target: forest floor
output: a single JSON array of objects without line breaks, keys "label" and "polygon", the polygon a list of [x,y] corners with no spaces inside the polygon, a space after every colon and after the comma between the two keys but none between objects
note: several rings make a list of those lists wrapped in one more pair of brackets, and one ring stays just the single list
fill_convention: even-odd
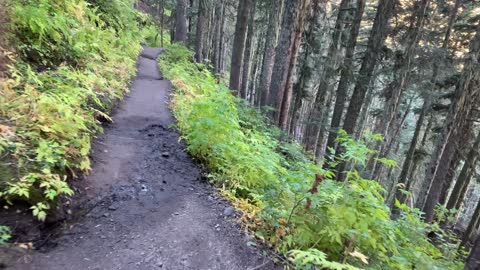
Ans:
[{"label": "forest floor", "polygon": [[105,126],[105,132],[95,140],[91,157],[93,170],[90,175],[74,182],[77,197],[70,207],[73,214],[66,221],[56,222],[49,230],[42,229],[42,241],[33,242],[36,249],[21,252],[9,250],[12,254],[6,269],[12,269],[167,269],[220,269],[224,270],[247,269],[281,269],[251,243],[255,241],[244,233],[235,221],[238,214],[202,177],[202,170],[184,150],[186,146],[179,142],[179,135],[171,126],[175,122],[167,106],[171,84],[160,76],[156,61],[161,49],[145,48],[138,62],[138,72],[128,96],[118,107],[113,116],[114,122]]}]

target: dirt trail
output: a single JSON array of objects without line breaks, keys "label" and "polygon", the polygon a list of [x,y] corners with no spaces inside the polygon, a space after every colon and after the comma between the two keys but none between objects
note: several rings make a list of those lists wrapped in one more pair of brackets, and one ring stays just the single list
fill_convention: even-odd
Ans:
[{"label": "dirt trail", "polygon": [[139,60],[138,74],[132,85],[131,93],[119,107],[113,117],[114,123],[107,126],[104,133],[96,140],[92,156],[93,164],[92,174],[85,178],[86,188],[78,190],[85,202],[83,214],[74,221],[67,222],[38,250],[21,256],[10,269],[126,269],[223,269],[227,270],[244,269],[279,269],[256,249],[246,244],[251,240],[234,223],[235,212],[217,196],[211,187],[202,180],[200,169],[184,151],[185,146],[178,142],[180,136],[168,126],[174,122],[166,104],[171,85],[160,76],[155,59],[162,50],[146,47]]}]

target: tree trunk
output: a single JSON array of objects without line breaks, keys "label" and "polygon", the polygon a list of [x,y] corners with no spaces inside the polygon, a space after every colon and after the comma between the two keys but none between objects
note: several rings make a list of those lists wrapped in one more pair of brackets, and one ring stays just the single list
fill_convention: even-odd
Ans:
[{"label": "tree trunk", "polygon": [[224,8],[224,0],[223,0],[216,2],[215,13],[215,23],[214,36],[214,40],[213,45],[214,43],[212,62],[216,73],[220,73],[221,50],[222,38],[222,32],[223,28],[222,27],[222,23],[224,20],[224,16],[223,12]]},{"label": "tree trunk", "polygon": [[[188,12],[187,20],[188,24],[188,33],[192,33],[193,23],[194,17],[192,11],[194,8],[194,0],[189,0],[189,4],[186,10],[191,12]],[[188,36],[187,37],[188,39]]]},{"label": "tree trunk", "polygon": [[261,67],[263,60],[263,49],[265,45],[266,40],[261,37],[265,36],[265,31],[268,31],[268,28],[263,31],[259,29],[256,39],[256,47],[253,56],[253,70],[252,79],[249,87],[251,92],[250,103],[254,105],[258,106],[260,97],[258,90],[259,77],[261,72]]},{"label": "tree trunk", "polygon": [[209,0],[207,0],[207,11],[206,13],[207,29],[204,40],[205,39],[203,51],[204,59],[207,59],[209,64],[214,67],[213,61],[216,47],[215,42],[218,40],[216,35],[217,35],[219,17],[218,20],[216,17],[220,15],[216,6],[220,6],[222,1],[218,1],[214,4]]},{"label": "tree trunk", "polygon": [[441,191],[438,204],[444,206],[446,202],[449,190],[455,177],[455,173],[460,161],[460,157],[461,155],[460,150],[455,147],[454,152],[453,158],[452,158],[445,177],[445,183],[443,184],[442,191]]},{"label": "tree trunk", "polygon": [[247,30],[248,21],[250,8],[253,0],[240,0],[237,11],[237,18],[235,28],[235,32],[233,46],[232,50],[231,67],[229,88],[233,91],[239,91],[241,86],[241,79],[243,60]]},{"label": "tree trunk", "polygon": [[177,0],[176,4],[175,15],[175,25],[174,42],[180,42],[185,43],[187,39],[187,24],[186,13],[187,5],[186,0]]},{"label": "tree trunk", "polygon": [[[380,157],[385,157],[389,156],[390,153],[396,143],[396,139],[400,136],[400,132],[406,120],[406,118],[410,112],[413,101],[413,98],[411,98],[410,101],[407,106],[406,110],[401,119],[398,119],[395,127],[390,127],[391,131],[391,135],[389,135],[389,140],[383,146],[382,151]],[[384,166],[382,166],[379,162],[375,160],[374,163],[373,171],[371,179],[375,179],[379,181],[381,179]]]},{"label": "tree trunk", "polygon": [[394,5],[396,1],[394,0],[380,0],[378,5],[377,12],[369,39],[367,49],[364,56],[355,87],[346,115],[343,129],[349,134],[353,134],[358,116],[362,107],[366,92],[376,66],[378,57],[382,50],[387,33],[388,25],[389,20],[393,13]]},{"label": "tree trunk", "polygon": [[203,61],[203,57],[204,35],[205,25],[207,14],[207,10],[208,6],[207,4],[207,0],[199,0],[199,4],[197,22],[196,31],[195,50],[196,54],[195,56],[197,63],[202,63]]},{"label": "tree trunk", "polygon": [[306,16],[308,10],[310,6],[310,0],[302,0],[300,4],[297,16],[297,20],[295,24],[295,33],[291,53],[291,57],[289,65],[288,70],[285,86],[282,99],[277,101],[280,105],[279,110],[279,125],[283,130],[287,130],[288,126],[288,120],[293,90],[293,80],[295,76],[298,53],[301,43],[301,38],[303,33]]},{"label": "tree trunk", "polygon": [[451,33],[452,28],[457,16],[458,10],[463,0],[456,0],[453,8],[450,15],[449,20],[446,31],[442,48],[445,49],[449,48],[448,47],[448,44],[450,39]]},{"label": "tree trunk", "polygon": [[372,104],[371,104],[374,97],[375,91],[375,80],[372,80],[371,84],[368,88],[367,93],[365,99],[365,106],[363,106],[358,119],[358,124],[357,122],[358,127],[355,132],[354,135],[354,139],[359,140],[361,139],[364,134],[367,125],[367,121],[369,117],[369,111]]},{"label": "tree trunk", "polygon": [[326,152],[328,148],[335,148],[335,141],[342,117],[348,90],[354,69],[353,65],[355,49],[365,6],[365,0],[357,0],[357,8],[353,22],[350,31],[350,35],[346,51],[345,59],[341,69],[341,75],[339,83],[337,87],[335,103],[330,126],[325,152]]},{"label": "tree trunk", "polygon": [[450,107],[449,112],[445,121],[444,128],[439,136],[426,172],[426,176],[429,186],[428,194],[423,209],[425,213],[425,218],[427,222],[432,222],[434,217],[434,210],[436,205],[439,201],[442,188],[445,182],[445,175],[444,171],[451,161],[451,156],[452,149],[457,142],[456,137],[463,128],[467,119],[466,119],[471,109],[477,98],[479,92],[477,86],[480,80],[480,71],[478,67],[480,48],[480,26],[477,26],[477,32],[470,45],[470,51],[467,56],[462,75],[456,89],[454,98]]},{"label": "tree trunk", "polygon": [[468,257],[465,266],[465,270],[475,270],[480,269],[480,234],[476,239]]},{"label": "tree trunk", "polygon": [[[410,145],[403,164],[402,169],[398,178],[398,182],[397,186],[399,185],[404,186],[400,188],[407,190],[407,184],[412,180],[407,178],[411,170],[414,159],[414,155],[420,135],[421,129],[423,125],[424,120],[430,106],[430,98],[426,97],[424,101],[423,107],[417,122],[413,137],[410,143]],[[395,194],[396,199],[403,203],[405,202],[406,198],[405,196],[399,189],[395,188]]]},{"label": "tree trunk", "polygon": [[309,14],[306,25],[306,30],[303,36],[303,40],[301,58],[301,66],[297,67],[299,72],[293,91],[294,93],[292,113],[289,126],[289,133],[293,136],[298,139],[302,136],[302,130],[297,128],[299,125],[299,121],[303,116],[304,112],[304,108],[307,102],[305,102],[309,95],[308,91],[308,87],[310,87],[312,78],[314,74],[315,66],[312,67],[311,62],[317,59],[321,46],[316,39],[318,34],[317,29],[319,26],[319,16],[321,15],[322,8],[320,4],[320,0],[312,0],[312,10]]},{"label": "tree trunk", "polygon": [[160,16],[160,30],[161,46],[163,49],[164,45],[164,21],[165,5],[164,0],[162,0],[160,3],[161,7]]},{"label": "tree trunk", "polygon": [[480,220],[480,201],[478,201],[475,210],[473,214],[466,230],[462,238],[461,246],[466,246],[470,240],[472,236],[472,235],[478,228]]},{"label": "tree trunk", "polygon": [[275,50],[275,56],[271,80],[268,97],[266,105],[276,109],[276,111],[272,112],[271,116],[274,122],[278,124],[279,120],[280,110],[283,102],[284,92],[289,74],[290,62],[292,58],[292,51],[294,46],[296,33],[296,23],[301,3],[307,0],[285,0],[285,5],[281,28],[280,37],[278,41],[278,44]]},{"label": "tree trunk", "polygon": [[243,62],[243,67],[241,84],[240,97],[246,99],[247,97],[248,85],[249,78],[251,77],[250,70],[252,52],[255,30],[255,16],[256,6],[254,2],[249,11],[249,15],[248,28],[247,32],[246,45]]},{"label": "tree trunk", "polygon": [[220,40],[219,49],[218,68],[218,72],[223,74],[225,71],[225,64],[226,46],[225,44],[227,43],[225,37],[225,24],[226,18],[225,14],[226,10],[226,3],[224,2],[223,1],[222,16],[220,28]]},{"label": "tree trunk", "polygon": [[480,146],[480,131],[476,138],[473,146],[468,153],[464,163],[461,171],[454,186],[449,199],[446,206],[448,210],[454,208],[459,209],[460,205],[471,178],[469,175],[477,160],[479,154],[478,150]]},{"label": "tree trunk", "polygon": [[272,8],[270,13],[266,38],[262,68],[258,90],[261,96],[260,102],[260,106],[266,105],[269,99],[269,93],[271,80],[273,69],[275,54],[275,47],[277,43],[278,36],[279,20],[282,3],[282,0],[273,0]]},{"label": "tree trunk", "polygon": [[[358,117],[362,107],[373,73],[377,64],[378,57],[383,47],[387,33],[390,17],[392,16],[396,0],[380,0],[377,9],[377,11],[368,42],[367,48],[357,77],[357,81],[346,113],[343,128],[348,134],[354,134],[355,129]],[[343,171],[345,170],[345,163],[341,163],[337,168],[337,181],[345,181],[345,175]],[[337,153],[341,154],[344,150],[340,147],[337,147]]]},{"label": "tree trunk", "polygon": [[332,41],[329,47],[324,70],[320,77],[318,90],[311,110],[308,115],[307,126],[305,134],[305,139],[306,149],[314,152],[314,155],[318,147],[319,134],[322,127],[321,125],[324,115],[322,115],[322,109],[325,104],[326,98],[331,89],[333,79],[337,71],[341,56],[340,55],[342,41],[345,39],[344,29],[346,24],[346,18],[350,10],[348,8],[352,0],[341,0],[338,10],[337,16],[332,34]]}]

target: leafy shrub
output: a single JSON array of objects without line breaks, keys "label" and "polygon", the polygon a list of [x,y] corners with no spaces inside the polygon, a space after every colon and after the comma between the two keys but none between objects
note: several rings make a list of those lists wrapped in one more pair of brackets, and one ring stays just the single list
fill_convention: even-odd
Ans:
[{"label": "leafy shrub", "polygon": [[0,246],[6,244],[7,242],[11,237],[10,233],[10,229],[8,227],[0,225]]},{"label": "leafy shrub", "polygon": [[[367,147],[368,141],[381,139],[379,135],[368,134],[360,141],[356,141],[341,131],[337,141],[346,149],[342,155],[332,157],[332,169],[324,170],[314,165],[296,143],[279,141],[279,131],[266,124],[264,117],[255,112],[241,101],[235,98],[223,84],[217,84],[213,76],[205,67],[192,61],[193,53],[180,45],[174,44],[160,57],[160,66],[165,76],[171,80],[176,90],[171,105],[179,127],[188,146],[187,150],[202,161],[210,170],[211,181],[227,188],[226,194],[245,212],[244,221],[250,222],[247,227],[255,230],[256,235],[288,256],[298,269],[312,269],[316,267],[338,269],[353,269],[357,267],[376,269],[462,269],[462,263],[458,258],[456,239],[449,237],[435,225],[424,224],[419,209],[411,209],[397,202],[397,207],[403,209],[402,216],[396,220],[390,220],[390,210],[384,203],[384,190],[377,182],[365,179],[354,169],[347,173],[347,183],[335,182],[333,168],[337,162],[350,162],[361,168],[374,152]],[[433,245],[426,236],[433,232],[445,239],[438,248]],[[316,192],[309,192],[316,174],[321,175],[323,180],[318,186]],[[381,157],[378,161],[394,167],[396,162]]]}]

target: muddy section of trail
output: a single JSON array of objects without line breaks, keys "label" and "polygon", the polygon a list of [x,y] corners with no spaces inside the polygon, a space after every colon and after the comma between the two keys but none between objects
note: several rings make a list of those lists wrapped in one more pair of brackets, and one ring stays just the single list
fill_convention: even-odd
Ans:
[{"label": "muddy section of trail", "polygon": [[104,134],[96,139],[92,153],[93,169],[91,174],[83,179],[85,185],[78,191],[82,196],[84,203],[79,216],[61,224],[47,237],[38,250],[33,250],[21,255],[6,269],[93,269],[97,270],[104,269],[219,269],[223,270],[278,269],[262,252],[250,244],[251,239],[235,223],[235,211],[216,194],[213,188],[203,181],[201,170],[184,151],[185,145],[179,142],[179,135],[171,127],[174,121],[167,107],[168,95],[171,88],[170,82],[161,77],[155,60],[161,51],[160,49],[146,48],[139,59],[137,76],[132,85],[131,92],[119,106],[113,118],[114,122],[106,126]]}]

